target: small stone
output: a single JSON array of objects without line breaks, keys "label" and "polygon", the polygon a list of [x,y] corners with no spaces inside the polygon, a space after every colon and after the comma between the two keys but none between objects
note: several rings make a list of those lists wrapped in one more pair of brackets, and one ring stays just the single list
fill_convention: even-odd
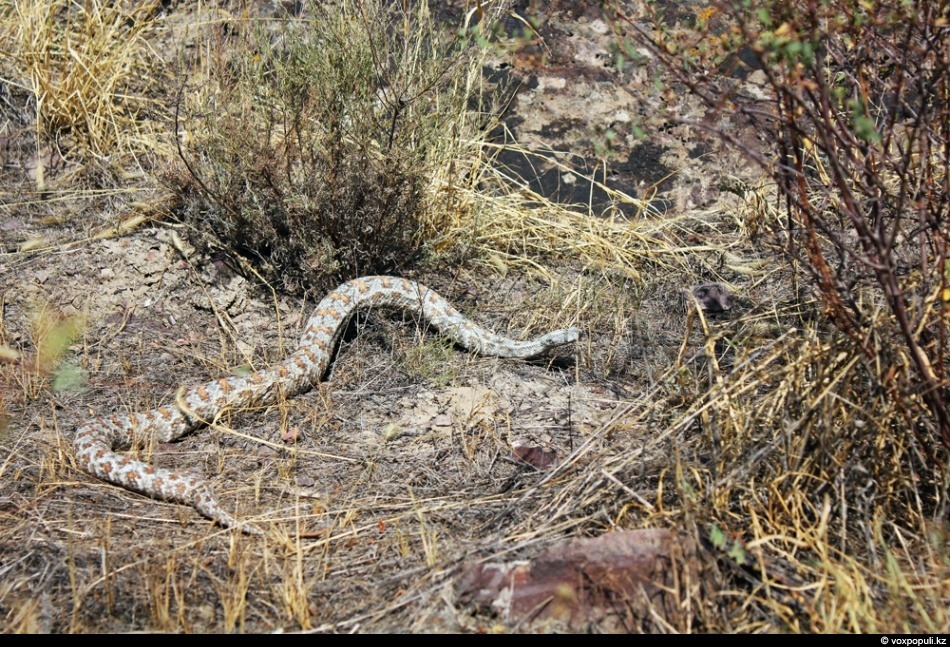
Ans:
[{"label": "small stone", "polygon": [[717,283],[709,283],[691,287],[691,292],[703,309],[709,312],[721,312],[728,311],[732,306],[732,299],[728,290],[723,284]]}]

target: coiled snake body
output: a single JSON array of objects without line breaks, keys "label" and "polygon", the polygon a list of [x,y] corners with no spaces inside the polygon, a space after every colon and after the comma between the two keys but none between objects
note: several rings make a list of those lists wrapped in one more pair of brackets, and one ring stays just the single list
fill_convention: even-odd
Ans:
[{"label": "coiled snake body", "polygon": [[116,448],[131,446],[134,437],[154,436],[159,442],[170,442],[211,421],[225,408],[274,403],[282,394],[288,398],[308,390],[321,379],[328,368],[333,350],[351,315],[362,306],[388,306],[421,313],[421,318],[466,349],[487,355],[512,358],[533,358],[549,350],[578,340],[582,331],[576,328],[558,330],[529,341],[516,341],[479,327],[464,317],[442,297],[420,284],[408,280],[384,276],[361,278],[347,282],[328,294],[313,311],[297,349],[284,362],[249,375],[224,378],[186,389],[179,393],[177,406],[166,405],[143,413],[122,413],[94,419],[79,428],[74,436],[74,450],[80,468],[101,479],[154,498],[193,506],[202,514],[226,527],[237,528],[247,533],[260,534],[259,530],[234,518],[222,508],[210,486],[198,475],[155,467],[116,452]]}]

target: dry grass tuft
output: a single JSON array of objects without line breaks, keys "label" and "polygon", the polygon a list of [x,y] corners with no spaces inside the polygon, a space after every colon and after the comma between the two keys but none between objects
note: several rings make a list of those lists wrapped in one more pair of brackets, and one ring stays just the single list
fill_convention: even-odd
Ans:
[{"label": "dry grass tuft", "polygon": [[156,58],[148,43],[147,36],[155,27],[156,2],[143,3],[55,0],[51,2],[10,2],[0,9],[0,40],[10,45],[0,53],[0,76],[14,88],[27,93],[31,103],[11,120],[32,122],[34,141],[33,177],[38,191],[46,189],[46,165],[65,159],[72,174],[89,165],[126,174],[129,166],[139,166],[148,153],[154,151],[162,138],[158,121],[148,118],[157,107],[145,96],[151,82]]},{"label": "dry grass tuft", "polygon": [[[698,277],[716,277],[718,263],[705,261],[704,257],[715,256],[717,260],[735,244],[723,228],[732,229],[719,212],[661,216],[650,211],[643,202],[597,182],[592,182],[615,202],[636,205],[640,214],[631,218],[595,213],[589,206],[556,204],[514,181],[496,166],[487,163],[481,178],[481,185],[467,189],[466,202],[472,206],[462,212],[469,217],[456,221],[452,235],[462,242],[470,244],[479,252],[473,258],[495,271],[515,267],[551,279],[551,261],[569,260],[590,273],[622,277],[642,282],[644,267],[680,275],[684,285]],[[690,241],[700,229],[706,231],[705,242],[699,243]],[[514,144],[509,148],[528,155]],[[547,159],[553,165],[562,166],[556,159]]]}]

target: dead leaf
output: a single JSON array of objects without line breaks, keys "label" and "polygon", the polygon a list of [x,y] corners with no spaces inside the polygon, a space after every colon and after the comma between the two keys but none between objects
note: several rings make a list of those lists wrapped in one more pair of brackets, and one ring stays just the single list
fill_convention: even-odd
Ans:
[{"label": "dead leaf", "polygon": [[302,436],[302,432],[298,426],[293,426],[287,428],[281,435],[281,439],[284,443],[291,444],[295,444]]},{"label": "dead leaf", "polygon": [[557,454],[556,450],[547,450],[538,445],[516,440],[512,444],[512,453],[516,461],[526,464],[538,470],[543,471],[552,469],[557,463]]}]

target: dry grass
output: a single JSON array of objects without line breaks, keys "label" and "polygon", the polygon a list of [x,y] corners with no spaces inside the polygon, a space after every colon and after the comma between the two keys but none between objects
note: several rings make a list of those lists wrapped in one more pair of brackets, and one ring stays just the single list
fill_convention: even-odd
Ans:
[{"label": "dry grass", "polygon": [[49,2],[8,2],[0,12],[0,40],[8,44],[0,55],[0,75],[13,89],[26,93],[30,102],[5,125],[10,131],[18,120],[32,120],[35,188],[39,191],[47,190],[45,165],[61,160],[68,164],[70,173],[57,179],[62,186],[88,166],[125,176],[141,173],[141,164],[166,138],[162,137],[158,120],[148,118],[157,108],[146,95],[156,58],[147,38],[154,31],[156,3],[75,2],[68,0]]},{"label": "dry grass", "polygon": [[[947,478],[918,451],[912,421],[875,387],[879,368],[829,329],[816,302],[800,292],[788,266],[750,243],[749,232],[775,219],[771,196],[749,192],[742,208],[663,217],[644,210],[629,222],[552,204],[520,187],[491,164],[494,145],[470,140],[469,176],[434,175],[426,186],[427,197],[453,191],[451,217],[432,241],[434,252],[468,260],[464,268],[435,278],[457,294],[475,283],[479,317],[515,335],[579,322],[590,334],[567,369],[499,362],[462,356],[410,320],[360,320],[334,363],[330,387],[262,411],[234,412],[171,448],[143,442],[136,455],[209,475],[225,502],[269,532],[259,540],[216,529],[179,506],[162,504],[102,483],[74,470],[69,445],[71,430],[89,414],[75,391],[55,391],[56,359],[74,353],[92,378],[96,409],[145,410],[173,399],[177,386],[284,357],[288,341],[260,332],[278,318],[290,338],[307,306],[279,295],[221,306],[203,288],[219,283],[188,247],[130,240],[129,256],[167,253],[160,288],[173,295],[157,323],[144,308],[114,322],[89,320],[85,338],[75,322],[44,313],[30,329],[22,306],[4,307],[0,363],[7,425],[0,428],[0,622],[3,631],[513,631],[545,628],[467,608],[454,597],[452,580],[466,560],[526,557],[557,539],[639,527],[671,527],[695,550],[696,571],[673,586],[679,609],[653,609],[633,627],[667,632],[947,632],[950,579],[946,519]],[[73,95],[74,120],[57,132],[85,133],[79,163],[107,141],[133,158],[144,140],[130,106],[89,99],[79,76]],[[116,78],[148,55],[147,31],[134,31],[126,53],[100,33],[126,34],[126,22],[105,20],[109,7],[56,4],[82,52],[99,46],[115,64],[101,78]],[[742,304],[727,318],[693,313],[679,289],[696,281],[731,278],[742,285]],[[401,413],[471,387],[466,393],[518,394],[509,405],[486,396],[468,411],[414,434]],[[511,439],[526,433],[559,450],[559,467],[545,475],[527,471],[508,459]],[[10,253],[5,276],[61,265],[49,251]],[[39,9],[15,3],[2,28],[38,34]],[[104,248],[84,244],[69,248],[82,272],[99,272]],[[50,139],[63,118],[44,98],[36,132]],[[66,93],[50,63],[44,84]],[[881,316],[878,303],[867,301],[868,316]],[[575,389],[562,407],[561,389]]]}]

